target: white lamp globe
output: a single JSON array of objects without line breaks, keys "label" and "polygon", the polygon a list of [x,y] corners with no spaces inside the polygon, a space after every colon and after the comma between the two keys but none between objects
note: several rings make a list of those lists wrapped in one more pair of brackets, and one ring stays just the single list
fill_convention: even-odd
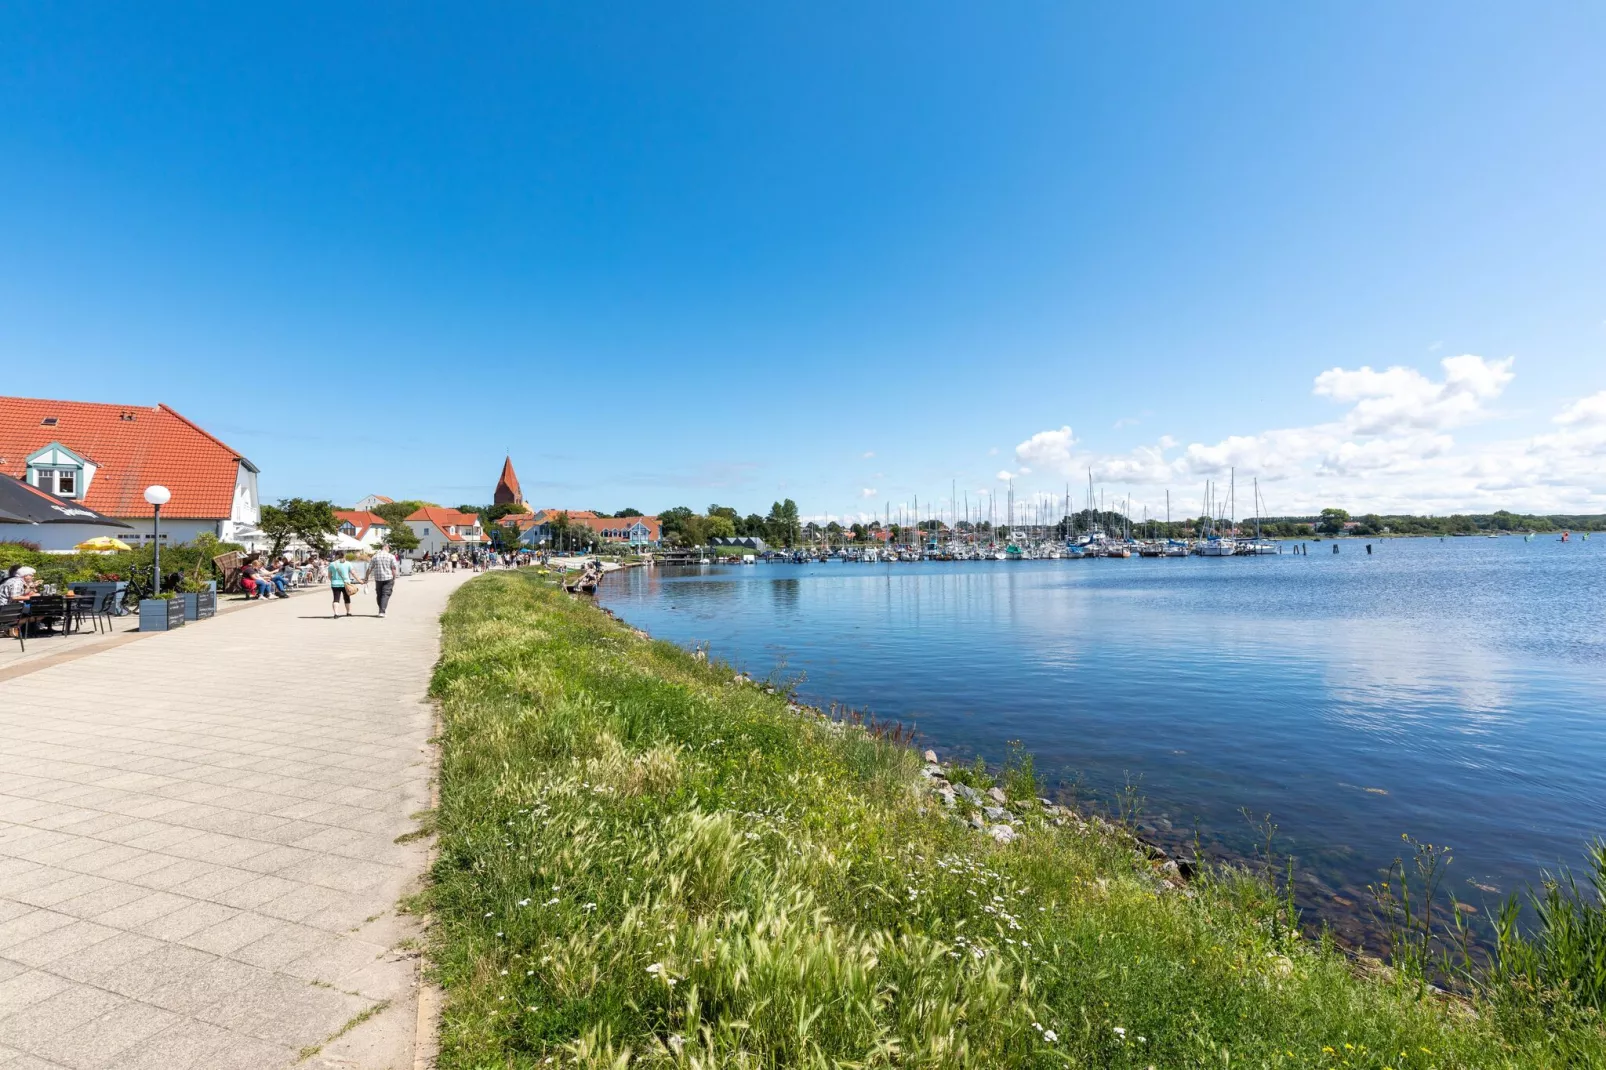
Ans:
[{"label": "white lamp globe", "polygon": [[171,494],[169,489],[161,485],[153,485],[146,488],[143,493],[144,498],[148,503],[158,507],[165,504],[170,500]]}]

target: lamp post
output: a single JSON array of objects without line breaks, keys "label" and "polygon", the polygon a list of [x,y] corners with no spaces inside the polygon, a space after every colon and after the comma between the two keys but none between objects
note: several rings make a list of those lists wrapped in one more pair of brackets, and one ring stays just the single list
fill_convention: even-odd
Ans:
[{"label": "lamp post", "polygon": [[144,499],[153,506],[153,547],[154,551],[153,580],[153,597],[161,593],[160,551],[160,529],[159,522],[161,506],[170,500],[171,494],[169,489],[161,485],[153,485],[146,488],[143,493]]}]

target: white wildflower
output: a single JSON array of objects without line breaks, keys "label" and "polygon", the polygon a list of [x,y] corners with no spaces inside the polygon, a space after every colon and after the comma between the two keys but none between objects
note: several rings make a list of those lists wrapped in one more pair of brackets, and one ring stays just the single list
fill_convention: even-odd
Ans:
[{"label": "white wildflower", "polygon": [[1050,1029],[1043,1032],[1043,1039],[1050,1044],[1057,1042],[1057,1034],[1054,1030]]}]

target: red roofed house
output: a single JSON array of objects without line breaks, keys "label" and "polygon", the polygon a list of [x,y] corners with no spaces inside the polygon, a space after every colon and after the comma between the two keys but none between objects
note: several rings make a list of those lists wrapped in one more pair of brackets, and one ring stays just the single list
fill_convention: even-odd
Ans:
[{"label": "red roofed house", "polygon": [[548,544],[553,538],[552,523],[560,513],[566,513],[570,527],[584,527],[596,532],[604,542],[626,543],[633,546],[657,545],[662,539],[660,519],[650,516],[618,517],[600,517],[588,510],[567,511],[554,509],[542,509],[533,514],[527,523],[520,523],[520,541],[530,547]]},{"label": "red roofed house", "polygon": [[406,523],[419,536],[420,544],[412,555],[421,556],[441,550],[470,550],[490,541],[483,530],[478,514],[440,507],[428,506],[419,509],[406,518]]},{"label": "red roofed house", "polygon": [[339,531],[375,549],[384,543],[390,532],[389,522],[383,517],[365,510],[333,510],[334,515],[339,522]]},{"label": "red roofed house", "polygon": [[[203,531],[253,549],[260,540],[257,468],[238,452],[165,405],[146,407],[0,396],[0,470],[37,487],[134,525],[117,536],[130,544],[151,541],[153,509],[143,498],[145,488],[158,484],[168,488],[172,496],[162,511],[161,539],[165,545],[192,540]],[[67,550],[83,540],[105,534],[105,529],[53,524],[28,529],[23,537],[48,550]]]}]

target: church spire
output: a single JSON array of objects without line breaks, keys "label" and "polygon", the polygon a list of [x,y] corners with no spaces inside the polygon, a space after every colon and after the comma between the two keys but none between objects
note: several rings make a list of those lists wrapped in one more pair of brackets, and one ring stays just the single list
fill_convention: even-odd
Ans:
[{"label": "church spire", "polygon": [[513,504],[524,505],[524,501],[518,479],[513,467],[510,456],[505,459],[501,475],[494,492],[493,499],[493,504]]}]

